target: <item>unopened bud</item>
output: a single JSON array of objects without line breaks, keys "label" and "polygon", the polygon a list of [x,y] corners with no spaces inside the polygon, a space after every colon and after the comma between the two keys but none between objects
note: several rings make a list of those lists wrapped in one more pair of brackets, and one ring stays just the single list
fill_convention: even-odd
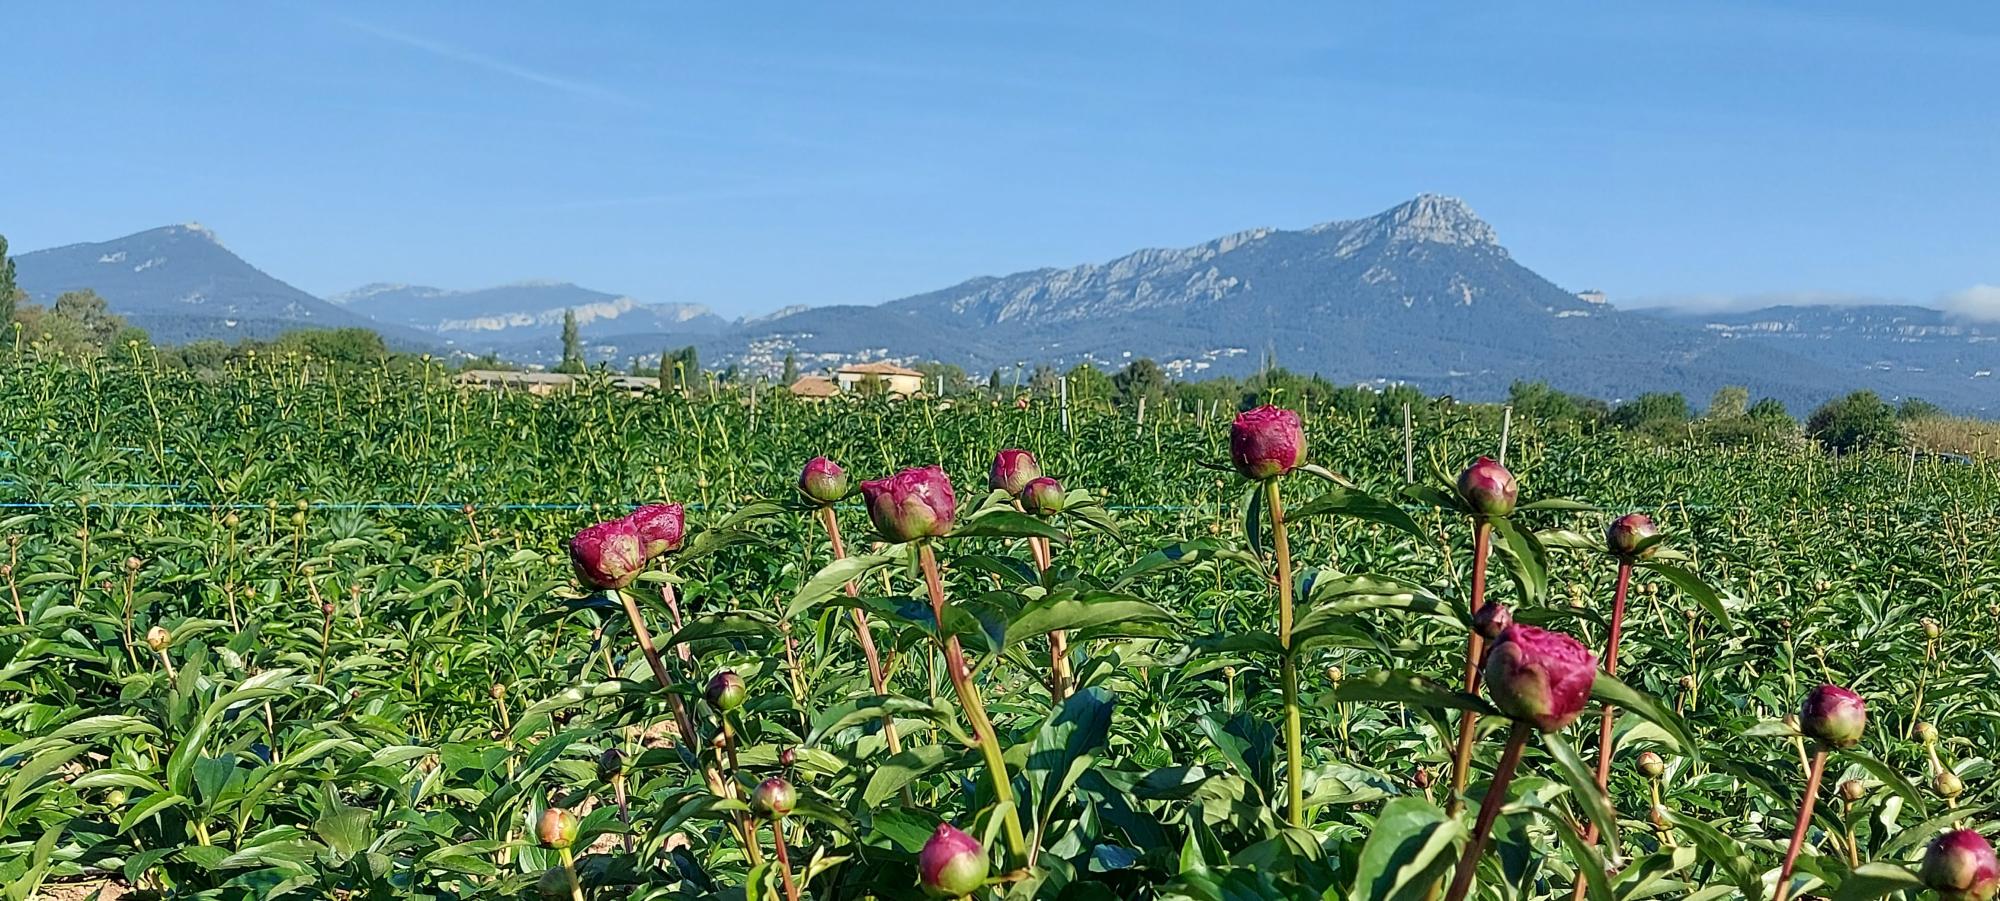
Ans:
[{"label": "unopened bud", "polygon": [[1642,775],[1650,779],[1658,779],[1665,773],[1665,762],[1660,755],[1652,751],[1645,751],[1638,757],[1638,768]]},{"label": "unopened bud", "polygon": [[171,635],[166,629],[159,625],[155,625],[148,629],[145,638],[147,645],[156,652],[163,652],[171,645]]}]

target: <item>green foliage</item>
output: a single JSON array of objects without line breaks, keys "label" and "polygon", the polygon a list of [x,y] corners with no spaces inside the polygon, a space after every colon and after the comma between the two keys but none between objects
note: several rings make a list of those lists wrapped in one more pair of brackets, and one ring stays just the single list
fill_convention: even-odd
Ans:
[{"label": "green foliage", "polygon": [[1816,409],[1808,418],[1805,425],[1805,433],[1830,449],[1846,452],[1863,449],[1892,448],[1901,441],[1895,410],[1872,391],[1862,390],[1828,402]]},{"label": "green foliage", "polygon": [[1896,419],[1906,422],[1913,420],[1943,417],[1948,415],[1944,409],[1935,404],[1920,398],[1910,397],[1903,400],[1896,408]]},{"label": "green foliage", "polygon": [[[0,235],[0,327],[10,325],[14,319],[17,303],[21,293],[17,284],[15,263],[8,254],[8,244],[4,235]],[[13,337],[7,334],[8,340]]]},{"label": "green foliage", "polygon": [[[12,898],[112,881],[174,898],[520,898],[561,859],[528,838],[551,804],[581,815],[576,867],[588,898],[778,897],[770,826],[757,831],[762,865],[747,861],[734,786],[785,774],[802,800],[784,830],[804,897],[916,899],[915,853],[941,821],[984,840],[1003,874],[1002,816],[939,650],[954,635],[986,704],[1036,863],[984,898],[1421,898],[1455,865],[1505,729],[1482,730],[1465,811],[1447,811],[1455,728],[1462,711],[1497,712],[1463,688],[1472,522],[1446,507],[1404,502],[1401,409],[1410,405],[1422,489],[1498,444],[1498,408],[1293,380],[1277,370],[1216,400],[1292,396],[1307,422],[1313,460],[1353,484],[1302,471],[1283,480],[1298,618],[1290,649],[1277,640],[1273,535],[1242,528],[1244,485],[1222,470],[1227,416],[1194,415],[1193,395],[1135,418],[1104,403],[1074,402],[1067,433],[1052,405],[768,399],[753,410],[734,385],[708,396],[628,395],[589,378],[572,394],[464,390],[438,366],[344,365],[333,334],[277,342],[298,352],[187,346],[225,361],[196,372],[147,354],[0,361],[0,498],[13,505],[0,520],[0,885]],[[1870,699],[1865,752],[1835,755],[1800,894],[1859,898],[1912,889],[1907,864],[1950,822],[1983,823],[1999,797],[1983,752],[2000,699],[1987,649],[2000,560],[1975,540],[2000,528],[2000,487],[1990,469],[1860,453],[1842,461],[1760,447],[1644,448],[1642,437],[1516,409],[1509,455],[1526,503],[1500,530],[1488,593],[1523,619],[1603,646],[1618,563],[1595,550],[1611,512],[1648,511],[1666,539],[1633,573],[1618,678],[1598,678],[1595,699],[1620,706],[1609,791],[1592,786],[1597,714],[1528,748],[1480,874],[1485,898],[1566,899],[1576,878],[1606,898],[1759,896],[1784,852],[1800,782],[1798,749],[1779,721],[1818,680],[1846,683]],[[934,462],[957,484],[959,529],[934,547],[947,610],[940,624],[910,546],[876,546],[858,503],[832,508],[853,556],[836,565],[816,514],[795,505],[798,467],[824,453],[862,480]],[[564,543],[580,527],[668,497],[688,505],[689,537],[621,598],[576,590]],[[994,450],[1027,447],[1071,490],[1065,515],[1034,519],[982,490]],[[1280,673],[1288,660],[1301,675],[1303,826],[1285,826]],[[730,725],[731,755],[698,687],[722,668],[742,674],[751,697]],[[1946,737],[1934,749],[1968,786],[1953,809],[1925,793],[1931,757],[1910,735],[1921,720]],[[1066,629],[1077,690],[1061,701],[1049,690],[1049,629]],[[664,653],[662,690],[624,612],[628,597]],[[878,691],[855,633],[858,611],[887,667]],[[1631,767],[1642,749],[1666,755],[1668,776],[1653,784]],[[675,700],[686,706],[698,757],[677,744]],[[1589,848],[1575,829],[1602,822],[1616,846]],[[169,636],[157,654],[142,638],[156,624]],[[1050,539],[1046,573],[1028,537]]]}]

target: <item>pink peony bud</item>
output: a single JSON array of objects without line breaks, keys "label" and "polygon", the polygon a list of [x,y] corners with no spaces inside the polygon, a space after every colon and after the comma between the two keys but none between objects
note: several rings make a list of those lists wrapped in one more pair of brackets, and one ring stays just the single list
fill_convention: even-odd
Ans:
[{"label": "pink peony bud", "polygon": [[1558,731],[1574,721],[1586,706],[1597,671],[1597,657],[1572,637],[1523,624],[1511,624],[1489,651],[1483,675],[1496,706],[1513,718],[1529,721],[1543,731]]},{"label": "pink peony bud", "polygon": [[1023,507],[1029,513],[1041,516],[1047,516],[1062,512],[1066,496],[1063,487],[1057,480],[1047,477],[1040,477],[1029,482],[1020,495]]},{"label": "pink peony bud", "polygon": [[989,488],[1004,491],[1011,496],[1019,496],[1029,483],[1042,476],[1042,471],[1034,455],[1026,450],[1006,449],[997,453],[992,464],[989,481]]},{"label": "pink peony bud", "polygon": [[1473,631],[1488,641],[1497,640],[1514,621],[1510,608],[1503,604],[1492,602],[1484,603],[1478,612],[1473,615],[1472,625]]},{"label": "pink peony bud", "polygon": [[752,792],[750,800],[751,810],[758,815],[772,820],[783,819],[791,813],[796,805],[796,791],[792,784],[784,777],[772,777],[759,784]]},{"label": "pink peony bud", "polygon": [[820,504],[833,504],[844,498],[849,492],[851,485],[850,478],[843,468],[825,456],[818,456],[807,463],[802,472],[798,484],[799,491],[809,499]]},{"label": "pink peony bud", "polygon": [[1237,470],[1247,478],[1259,481],[1282,476],[1305,462],[1307,444],[1297,412],[1266,405],[1236,415],[1232,425],[1230,440],[1230,456]]},{"label": "pink peony bud", "polygon": [[941,823],[920,852],[918,859],[921,886],[926,893],[935,897],[956,898],[967,896],[983,887],[989,870],[988,856],[982,845],[971,836],[947,823]]},{"label": "pink peony bud", "polygon": [[537,838],[543,846],[552,849],[560,849],[569,848],[577,838],[579,827],[579,820],[568,811],[557,808],[548,808],[541,816],[537,825]]},{"label": "pink peony bud", "polygon": [[685,525],[683,506],[676,504],[650,504],[638,508],[626,517],[638,532],[645,546],[645,554],[651,558],[679,549],[683,540]]},{"label": "pink peony bud", "polygon": [[1803,703],[1799,715],[1799,729],[1806,736],[1831,749],[1846,749],[1858,744],[1865,732],[1866,720],[1865,702],[1859,695],[1847,689],[1829,684],[1822,684],[1811,691]]},{"label": "pink peony bud", "polygon": [[569,549],[573,566],[580,581],[591,587],[601,589],[617,589],[629,585],[644,567],[646,560],[644,542],[636,527],[627,518],[599,523],[579,531],[571,540]]},{"label": "pink peony bud", "polygon": [[1518,487],[1515,477],[1503,466],[1490,458],[1482,456],[1462,472],[1457,482],[1457,492],[1475,514],[1483,516],[1507,516],[1514,511],[1518,498]]},{"label": "pink peony bud", "polygon": [[1956,829],[1939,834],[1928,846],[1918,873],[1923,884],[1938,893],[1942,901],[1991,901],[2000,891],[2000,862],[1996,861],[1995,851],[1987,839],[1971,829]]},{"label": "pink peony bud", "polygon": [[861,488],[872,523],[882,536],[892,542],[904,542],[947,534],[953,525],[956,503],[949,480],[939,466],[905,469],[890,478],[863,482]]},{"label": "pink peony bud", "polygon": [[1649,556],[1653,553],[1657,545],[1647,541],[1657,536],[1658,530],[1649,517],[1640,513],[1632,513],[1618,518],[1609,524],[1606,531],[1606,547],[1610,553],[1621,558],[1632,559]]},{"label": "pink peony bud", "polygon": [[747,688],[741,677],[731,670],[723,670],[714,675],[705,687],[704,698],[710,707],[720,712],[735,710],[743,705],[747,699]]}]

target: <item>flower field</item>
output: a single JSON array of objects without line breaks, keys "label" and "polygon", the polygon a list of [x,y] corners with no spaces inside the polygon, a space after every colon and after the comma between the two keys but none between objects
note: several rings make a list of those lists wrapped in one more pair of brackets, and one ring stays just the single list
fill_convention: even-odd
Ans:
[{"label": "flower field", "polygon": [[2000,475],[1990,466],[1775,447],[1640,446],[1630,436],[1516,419],[1503,444],[1497,411],[1438,400],[1413,410],[1408,459],[1402,426],[1287,405],[1200,415],[987,401],[804,403],[774,394],[634,398],[602,386],[556,397],[457,388],[443,370],[335,372],[296,358],[259,359],[221,375],[160,370],[140,360],[0,364],[0,898],[469,898],[1634,899],[1995,897],[1993,748],[2000,739]]}]

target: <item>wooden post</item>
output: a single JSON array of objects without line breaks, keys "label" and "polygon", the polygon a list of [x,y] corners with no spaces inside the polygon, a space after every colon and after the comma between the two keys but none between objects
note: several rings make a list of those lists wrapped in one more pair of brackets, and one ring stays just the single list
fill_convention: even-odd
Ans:
[{"label": "wooden post", "polygon": [[1504,467],[1506,463],[1511,427],[1512,408],[1510,404],[1503,409],[1503,430],[1499,450],[1498,462]]},{"label": "wooden post", "polygon": [[1137,425],[1143,430],[1146,406],[1146,397],[1142,395],[1138,400],[1137,413]]},{"label": "wooden post", "polygon": [[1410,404],[1405,402],[1402,409],[1403,413],[1403,431],[1405,455],[1405,466],[1406,484],[1414,484],[1414,462],[1412,412]]},{"label": "wooden post", "polygon": [[1069,383],[1066,375],[1061,378],[1059,388],[1059,403],[1062,426],[1066,434],[1072,434],[1068,405],[1069,395]]}]

